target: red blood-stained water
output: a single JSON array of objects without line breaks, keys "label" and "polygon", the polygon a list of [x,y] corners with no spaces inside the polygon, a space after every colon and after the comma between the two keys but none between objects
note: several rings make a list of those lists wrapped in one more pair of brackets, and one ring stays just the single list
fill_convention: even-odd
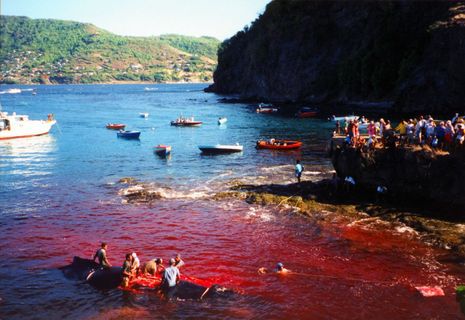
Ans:
[{"label": "red blood-stained water", "polygon": [[[44,318],[204,318],[208,317],[219,318],[380,319],[460,319],[461,315],[454,293],[455,285],[463,282],[464,274],[451,265],[438,262],[438,257],[446,252],[424,245],[412,234],[388,225],[374,222],[352,223],[343,219],[320,219],[308,218],[272,207],[255,207],[238,200],[219,201],[203,200],[162,200],[153,206],[112,203],[80,203],[71,208],[61,205],[57,199],[57,209],[47,215],[37,215],[3,228],[0,240],[4,260],[3,270],[15,270],[1,275],[6,286],[17,286],[12,291],[1,290],[3,317],[18,316]],[[127,252],[136,251],[142,263],[156,257],[162,257],[166,261],[178,252],[187,264],[181,271],[187,275],[236,290],[237,295],[229,300],[183,301],[163,301],[155,292],[148,290],[133,292],[116,289],[109,292],[102,292],[76,280],[65,279],[57,268],[71,262],[74,255],[91,258],[101,241],[108,241],[108,258],[113,265],[121,265]],[[261,266],[272,270],[277,262],[281,262],[295,273],[286,275],[267,274],[260,275],[256,272]],[[424,298],[414,286],[441,286],[446,296]]]}]

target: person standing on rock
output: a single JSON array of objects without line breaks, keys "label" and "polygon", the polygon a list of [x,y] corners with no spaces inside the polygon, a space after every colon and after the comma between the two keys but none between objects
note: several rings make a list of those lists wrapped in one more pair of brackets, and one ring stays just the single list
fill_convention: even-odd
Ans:
[{"label": "person standing on rock", "polygon": [[300,164],[300,160],[296,160],[295,171],[295,175],[299,184],[301,181],[301,176],[304,169],[304,167]]}]

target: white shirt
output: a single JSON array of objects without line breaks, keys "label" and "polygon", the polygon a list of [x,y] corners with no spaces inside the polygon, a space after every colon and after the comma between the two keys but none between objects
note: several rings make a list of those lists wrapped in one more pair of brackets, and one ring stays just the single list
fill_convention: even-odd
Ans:
[{"label": "white shirt", "polygon": [[181,276],[178,268],[174,266],[169,266],[171,267],[166,268],[164,272],[164,282],[166,282],[170,288],[176,286],[177,282],[176,283],[177,277]]}]

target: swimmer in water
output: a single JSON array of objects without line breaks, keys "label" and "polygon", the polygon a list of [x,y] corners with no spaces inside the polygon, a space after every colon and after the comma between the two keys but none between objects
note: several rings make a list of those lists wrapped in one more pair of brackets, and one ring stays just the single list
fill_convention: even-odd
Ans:
[{"label": "swimmer in water", "polygon": [[[286,274],[292,272],[288,269],[284,268],[284,267],[283,263],[279,262],[280,263],[277,263],[276,267],[273,271],[274,273],[279,274]],[[268,273],[268,269],[264,267],[262,267],[258,269],[258,274],[264,274]]]},{"label": "swimmer in water", "polygon": [[283,263],[279,262],[280,263],[277,263],[276,269],[274,271],[275,273],[282,274],[286,274],[290,272],[290,270],[285,268],[284,267]]}]

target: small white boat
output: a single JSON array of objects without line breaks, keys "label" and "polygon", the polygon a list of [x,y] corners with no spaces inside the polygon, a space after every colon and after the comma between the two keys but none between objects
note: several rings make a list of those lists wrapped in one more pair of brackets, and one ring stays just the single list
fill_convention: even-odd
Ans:
[{"label": "small white boat", "polygon": [[0,91],[0,94],[17,94],[22,92],[22,90],[18,88],[11,88],[9,89],[8,89],[4,91]]},{"label": "small white boat", "polygon": [[217,144],[215,145],[202,145],[198,146],[202,153],[207,154],[220,154],[229,153],[242,152],[243,150],[243,146],[238,144],[232,145],[225,145]]},{"label": "small white boat", "polygon": [[141,113],[139,113],[139,116],[143,118],[148,118],[149,117],[149,113],[145,112]]},{"label": "small white boat", "polygon": [[334,116],[331,116],[330,120],[334,122],[339,121],[345,121],[356,120],[360,117],[359,116],[351,115],[347,116],[343,116],[337,117],[333,115]]},{"label": "small white boat", "polygon": [[258,108],[256,110],[257,113],[266,113],[264,114],[273,113],[277,113],[279,110],[279,108],[274,108],[272,104],[266,104],[260,103],[258,106]]},{"label": "small white boat", "polygon": [[227,118],[225,117],[220,117],[218,120],[218,125],[225,124],[227,122]]},{"label": "small white boat", "polygon": [[150,87],[146,87],[145,86],[144,91],[156,91],[157,89],[158,88]]},{"label": "small white boat", "polygon": [[170,122],[171,126],[186,127],[196,127],[201,126],[203,122],[201,121],[196,121],[195,122],[194,117],[189,118],[185,118],[181,116],[175,120]]},{"label": "small white boat", "polygon": [[44,135],[48,133],[53,125],[57,122],[53,119],[53,115],[49,114],[47,120],[29,120],[29,117],[26,115],[18,115],[14,113],[10,115],[6,112],[0,112],[0,140],[30,137]]}]

